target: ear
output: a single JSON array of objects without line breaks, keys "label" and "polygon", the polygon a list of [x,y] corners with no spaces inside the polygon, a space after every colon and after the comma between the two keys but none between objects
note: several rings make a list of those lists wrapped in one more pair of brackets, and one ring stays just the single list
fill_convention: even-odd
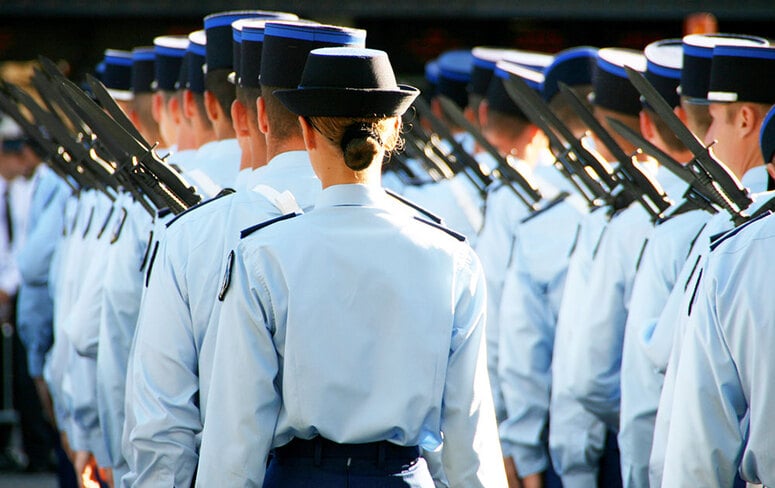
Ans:
[{"label": "ear", "polygon": [[306,149],[308,150],[314,150],[316,147],[316,139],[317,135],[314,129],[308,122],[304,117],[298,116],[299,123],[302,129],[302,133]]},{"label": "ear", "polygon": [[742,104],[736,116],[735,122],[741,137],[746,137],[755,131],[758,139],[760,117],[758,113],[752,105],[748,104]]},{"label": "ear", "polygon": [[182,114],[182,109],[180,100],[178,96],[174,96],[169,99],[168,108],[170,116],[175,124],[179,125],[182,121],[181,122]]},{"label": "ear", "polygon": [[688,119],[686,111],[681,105],[675,107],[673,111],[676,116],[681,120],[684,125],[687,125],[687,121]]},{"label": "ear", "polygon": [[183,95],[183,113],[187,119],[194,119],[196,115],[196,110],[194,96],[193,91],[186,89]]},{"label": "ear", "polygon": [[654,143],[655,128],[653,122],[648,114],[645,110],[641,110],[639,114],[639,121],[640,131],[644,139],[650,142]]},{"label": "ear", "polygon": [[478,111],[479,115],[479,122],[481,127],[486,127],[488,123],[489,104],[486,99],[480,103]]},{"label": "ear", "polygon": [[139,130],[141,129],[142,125],[142,123],[139,116],[137,111],[133,109],[129,109],[127,114],[130,120],[135,127]]},{"label": "ear", "polygon": [[234,100],[231,106],[231,117],[233,126],[235,133],[238,138],[249,137],[247,116],[248,117],[247,111],[243,103],[238,100]]},{"label": "ear", "polygon": [[268,117],[266,111],[265,101],[263,97],[259,96],[256,101],[257,111],[258,127],[261,132],[266,135],[269,130]]},{"label": "ear", "polygon": [[219,120],[219,110],[217,98],[209,90],[205,90],[204,96],[205,106],[208,118],[213,122]]},{"label": "ear", "polygon": [[164,103],[163,96],[160,92],[155,92],[152,96],[152,103],[151,107],[152,111],[152,117],[157,124],[161,121]]}]

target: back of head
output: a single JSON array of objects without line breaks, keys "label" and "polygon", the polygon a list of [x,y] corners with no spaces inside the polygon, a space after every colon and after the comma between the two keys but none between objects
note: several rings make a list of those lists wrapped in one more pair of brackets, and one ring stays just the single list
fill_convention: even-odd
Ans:
[{"label": "back of head", "polygon": [[312,51],[305,66],[301,82],[296,90],[281,90],[276,93],[277,97],[292,113],[303,117],[326,139],[341,149],[345,165],[353,171],[361,171],[367,168],[383,153],[392,151],[400,142],[400,117],[419,94],[418,89],[397,84],[387,54],[383,51],[361,48],[325,48]]},{"label": "back of head", "polygon": [[261,96],[264,102],[268,124],[271,128],[271,136],[277,140],[286,140],[294,138],[301,138],[301,129],[296,115],[292,113],[275,97],[274,92],[283,89],[294,89],[299,85],[309,52],[317,48],[344,46],[364,47],[366,35],[364,30],[310,23],[277,21],[265,23],[260,69]]}]

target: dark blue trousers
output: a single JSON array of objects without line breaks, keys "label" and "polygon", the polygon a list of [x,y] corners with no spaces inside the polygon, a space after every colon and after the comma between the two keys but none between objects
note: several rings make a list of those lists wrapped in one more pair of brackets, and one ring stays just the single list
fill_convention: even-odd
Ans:
[{"label": "dark blue trousers", "polygon": [[289,448],[284,446],[275,450],[268,467],[263,486],[267,488],[434,488],[434,484],[424,459],[419,457],[419,449],[407,455],[406,448],[396,453],[386,442],[358,445],[338,445],[326,440],[315,440],[305,441],[293,440]]}]

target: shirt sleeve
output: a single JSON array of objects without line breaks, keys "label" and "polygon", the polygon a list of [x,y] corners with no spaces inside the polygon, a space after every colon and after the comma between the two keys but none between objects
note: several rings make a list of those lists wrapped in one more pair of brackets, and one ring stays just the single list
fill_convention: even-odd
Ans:
[{"label": "shirt sleeve", "polygon": [[525,257],[520,251],[520,246],[515,243],[512,259],[504,284],[501,306],[499,334],[500,361],[498,366],[499,378],[508,417],[499,425],[503,455],[513,457],[519,473],[522,477],[546,470],[549,464],[546,441],[551,383],[551,362],[554,339],[555,318],[547,292],[546,284],[536,282],[525,267]]},{"label": "shirt sleeve", "polygon": [[199,467],[197,474],[197,486],[262,486],[265,473],[268,454],[271,447],[281,404],[279,388],[279,362],[273,338],[274,322],[271,303],[267,294],[268,286],[255,272],[249,275],[241,254],[237,252],[230,286],[222,305],[213,359],[212,378],[208,396],[208,416],[203,433]]},{"label": "shirt sleeve", "polygon": [[458,276],[454,325],[442,405],[442,431],[444,435],[444,446],[443,450],[444,470],[452,487],[506,487],[506,480],[493,406],[486,361],[485,315],[486,291],[484,279],[478,260],[471,256],[471,264]]},{"label": "shirt sleeve", "polygon": [[747,411],[747,406],[736,367],[719,322],[715,304],[714,280],[705,277],[698,288],[696,297],[681,348],[680,359],[676,373],[672,412],[666,450],[662,486],[693,486],[724,487],[733,486],[741,456],[744,439],[740,423]]},{"label": "shirt sleeve", "polygon": [[184,274],[179,268],[186,261],[180,249],[170,247],[165,238],[160,244],[150,271],[148,285],[139,314],[127,385],[127,397],[133,400],[126,403],[125,436],[125,455],[136,486],[191,486],[197,462],[198,439],[202,429],[198,393],[197,355],[188,303],[188,292]]}]

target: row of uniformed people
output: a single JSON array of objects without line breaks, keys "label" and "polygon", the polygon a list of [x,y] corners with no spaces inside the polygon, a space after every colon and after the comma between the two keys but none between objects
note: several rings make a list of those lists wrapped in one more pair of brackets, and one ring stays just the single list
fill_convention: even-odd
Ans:
[{"label": "row of uniformed people", "polygon": [[[513,454],[521,476],[547,469],[546,434],[547,418],[553,418],[549,435],[554,465],[568,486],[589,486],[598,477],[596,464],[605,443],[607,423],[609,441],[618,431],[622,449],[622,475],[627,486],[649,486],[648,467],[656,405],[670,344],[664,340],[672,335],[679,313],[663,313],[659,327],[655,322],[674,283],[686,281],[675,277],[683,264],[690,275],[713,235],[734,225],[724,212],[705,225],[711,214],[699,209],[672,217],[653,229],[644,211],[636,206],[616,216],[609,227],[604,211],[593,212],[580,228],[569,272],[569,289],[559,314],[558,335],[555,343],[552,314],[524,319],[531,309],[518,289],[509,291],[500,304],[491,305],[488,326],[491,375],[497,407],[499,390],[513,388],[510,400],[504,402],[508,417],[501,427],[505,455]],[[746,142],[737,143],[714,131],[705,139],[721,141],[716,153],[751,192],[766,188],[756,137],[763,114],[771,102],[769,92],[749,94],[746,87],[753,74],[765,70],[772,53],[764,39],[738,35],[711,35],[654,43],[646,51],[652,83],[657,76],[665,79],[655,83],[670,102],[688,115],[687,125],[702,139],[708,125],[722,126],[723,114],[739,107],[722,105],[733,92],[736,102],[746,102],[751,95],[758,104]],[[611,116],[601,108],[639,116],[644,136],[681,162],[692,157],[648,105],[641,112],[636,96],[623,97],[622,91],[609,88],[596,98],[596,111]],[[511,248],[512,280],[527,279],[526,263],[539,267],[546,262],[519,259],[520,234],[512,230],[505,234],[512,238],[515,248],[502,244],[489,254],[484,247],[490,227],[485,223],[476,245],[486,269],[490,254],[508,255]],[[493,266],[487,274],[491,303],[498,301],[503,267]],[[662,448],[657,441],[652,468],[652,486],[660,486]],[[531,302],[545,308],[551,301],[550,287],[544,285],[524,293],[541,296]],[[546,378],[555,345],[551,413],[538,400],[549,396],[550,383]],[[667,174],[668,195],[679,201],[683,190],[681,182]],[[632,365],[652,353],[661,363]],[[488,198],[486,219],[493,214],[495,198]],[[550,333],[540,334],[540,323],[549,323]],[[629,303],[633,304],[637,315],[628,319]],[[650,386],[649,396],[644,399],[643,380]],[[512,204],[508,209],[513,216],[521,207]],[[657,351],[651,337],[661,338]],[[635,65],[643,62],[630,58],[626,64]],[[625,372],[621,379],[618,371],[623,361]],[[673,292],[679,297],[688,284]],[[739,144],[739,152],[724,149]],[[505,314],[498,319],[492,308]],[[552,239],[538,239],[540,246]],[[715,61],[712,78],[710,58]],[[630,116],[630,126],[639,123]],[[595,291],[587,296],[590,283]],[[590,416],[585,423],[582,412]],[[620,67],[619,77],[626,80]],[[619,420],[620,400],[623,413]]]},{"label": "row of uniformed people", "polygon": [[[152,388],[158,388],[163,390],[165,386],[170,389],[174,397],[169,405],[163,405],[162,409],[170,408],[167,412],[171,411],[176,412],[183,412],[180,403],[177,404],[173,402],[182,402],[184,409],[187,405],[195,415],[185,415],[182,420],[177,418],[174,422],[180,422],[189,427],[193,425],[194,440],[198,431],[196,424],[201,421],[201,417],[197,422],[196,414],[202,415],[203,405],[206,400],[207,395],[202,396],[202,387],[207,385],[207,380],[203,378],[200,370],[202,367],[202,350],[206,349],[207,339],[202,330],[197,338],[196,333],[191,333],[183,331],[190,339],[186,343],[193,343],[194,356],[189,356],[190,359],[185,360],[180,357],[169,358],[170,348],[174,350],[181,344],[176,341],[184,336],[175,334],[177,332],[169,332],[174,330],[171,326],[168,330],[166,327],[162,330],[158,327],[153,326],[167,321],[158,319],[159,312],[166,306],[169,295],[169,289],[173,290],[180,289],[181,285],[179,280],[185,277],[186,281],[194,277],[198,279],[199,277],[195,275],[205,269],[209,269],[216,278],[225,272],[230,266],[230,259],[223,260],[223,256],[228,255],[226,250],[234,247],[234,242],[237,229],[240,225],[235,225],[233,235],[226,239],[230,242],[224,243],[223,248],[218,249],[212,254],[207,254],[209,262],[218,264],[212,266],[190,270],[188,268],[191,253],[197,249],[202,249],[206,243],[210,246],[212,243],[210,238],[205,241],[206,237],[219,234],[216,232],[211,232],[207,229],[202,229],[208,225],[217,225],[212,222],[218,220],[218,226],[223,225],[223,211],[212,210],[212,214],[209,218],[205,216],[203,212],[206,212],[207,207],[214,207],[220,205],[232,208],[235,206],[234,201],[241,195],[245,195],[251,192],[238,192],[232,197],[224,197],[222,203],[212,203],[201,208],[176,221],[172,228],[178,228],[183,229],[185,223],[190,220],[196,222],[188,225],[190,232],[186,233],[182,230],[172,233],[169,233],[161,243],[158,248],[154,246],[153,250],[145,249],[149,246],[142,246],[144,250],[148,251],[152,254],[147,261],[141,258],[140,261],[148,265],[153,264],[155,269],[159,266],[169,266],[167,273],[173,281],[169,284],[173,288],[159,287],[165,291],[158,293],[148,293],[146,303],[150,303],[151,297],[158,297],[157,299],[163,302],[163,306],[161,303],[154,307],[144,305],[140,321],[140,331],[147,330],[151,330],[150,334],[158,334],[165,335],[169,333],[172,337],[162,338],[152,335],[148,338],[152,339],[149,342],[143,341],[143,346],[137,346],[140,342],[140,334],[139,332],[134,356],[135,360],[132,361],[130,368],[138,368],[139,363],[141,371],[132,370],[129,381],[132,388],[137,388],[132,390],[133,393],[129,401],[130,410],[137,408],[143,415],[141,420],[154,419],[160,418],[153,415],[154,410],[144,410],[147,408],[157,407],[157,401],[149,399],[145,404],[141,400],[143,393],[150,395],[154,395],[158,392]],[[504,253],[504,247],[499,247],[499,252],[506,254],[506,264],[510,261],[515,270],[508,276],[514,276],[522,278],[528,277],[528,280],[534,276],[549,276],[551,281],[554,276],[558,277],[558,281],[561,281],[561,276],[563,272],[563,265],[559,262],[554,263],[557,268],[551,267],[548,269],[540,269],[546,263],[538,260],[531,262],[526,259],[516,259],[517,256],[526,256],[535,251],[535,245],[529,245],[529,239],[534,237],[534,235],[539,235],[546,230],[540,231],[530,230],[530,225],[541,225],[536,223],[542,218],[543,212],[533,219],[524,224],[518,225],[514,225],[507,231],[509,236],[506,243],[506,252]],[[188,441],[180,442],[180,439],[173,435],[171,440],[167,437],[164,437],[169,434],[164,432],[165,428],[154,424],[148,434],[141,434],[135,438],[131,436],[134,429],[141,433],[142,427],[133,427],[133,429],[128,429],[124,431],[124,435],[128,437],[129,445],[135,444],[129,452],[133,452],[133,456],[137,453],[137,460],[143,458],[143,450],[136,447],[147,441],[146,448],[148,452],[147,456],[152,459],[143,459],[137,462],[141,465],[146,462],[151,464],[142,465],[149,469],[146,473],[152,476],[165,471],[156,471],[157,465],[152,464],[165,457],[157,450],[160,445],[164,445],[165,442],[169,442],[173,449],[177,449],[189,456],[196,453],[196,440],[193,445]],[[268,210],[266,215],[276,214],[279,215],[295,208],[292,200],[283,195],[283,183],[272,181],[270,175],[267,182],[272,182],[272,184],[266,184],[258,188],[258,192],[263,192],[262,196],[256,198],[262,202],[270,202],[272,208]],[[208,281],[204,280],[199,283],[208,283],[207,289],[201,288],[199,290],[204,296],[209,294],[209,299],[203,300],[190,300],[188,284],[184,282],[186,290],[179,292],[185,294],[181,299],[183,304],[182,313],[172,312],[172,315],[185,315],[186,308],[193,318],[193,309],[201,304],[205,313],[210,312],[208,319],[210,323],[206,330],[215,330],[212,324],[217,323],[217,319],[212,313],[213,308],[217,308],[215,303],[212,305],[206,305],[207,301],[214,302],[215,300],[211,292],[212,284],[212,280]],[[508,346],[509,342],[505,340],[497,340],[489,345],[490,349],[490,353],[489,357],[492,358],[494,348],[498,350],[505,350],[506,354],[504,357],[519,361],[523,361],[529,356],[528,353],[515,352],[515,350]],[[600,414],[596,406],[600,406],[604,409],[616,408],[613,402],[601,401],[593,395],[588,403],[581,402],[581,404],[604,420],[607,418],[607,414]],[[517,468],[522,475],[529,474],[531,469],[536,469],[536,472],[540,471],[548,465],[547,458],[544,456],[542,461],[539,454],[538,462],[534,462],[532,466],[529,463],[535,459],[530,459],[524,463],[517,463]],[[523,386],[518,383],[511,383],[512,395],[514,399],[511,401],[518,403],[525,400],[530,401],[539,396],[538,394],[525,394],[520,390],[528,390],[527,385]],[[554,303],[553,307],[550,306],[549,309],[555,308],[555,314],[558,306],[556,298],[557,291],[554,291],[554,297],[550,294],[539,294],[532,298],[532,305],[536,305],[546,310],[547,303]],[[153,376],[166,375],[169,370],[166,370],[161,367],[157,368],[154,364],[154,359],[161,361],[164,365],[173,366],[176,368],[182,367],[194,372],[190,376],[188,372],[182,372],[182,374],[171,374],[166,378],[155,378]],[[281,139],[279,140],[272,140],[271,133],[272,124],[265,121],[266,126],[264,128],[268,129],[267,148],[267,154],[273,154],[271,148],[274,143],[276,152],[278,146],[285,147],[288,140]],[[571,236],[570,239],[557,240],[558,245],[558,249],[541,249],[542,252],[547,252],[547,255],[556,255],[552,253],[562,254],[562,243],[567,242],[571,247],[573,244]],[[511,313],[520,314],[524,314],[531,302],[520,306],[513,305],[520,302],[515,300],[514,302],[508,301],[512,309]],[[182,236],[184,233],[186,238],[180,237],[181,241],[180,245],[185,247],[180,249],[175,249],[172,253],[169,247],[172,240],[176,239],[172,236],[176,236],[179,231]],[[263,112],[268,121],[272,119],[265,114],[271,113],[272,107],[261,107],[259,101],[258,116],[258,125],[262,124],[261,115]],[[194,379],[190,386],[194,390],[188,390],[176,382],[186,375]],[[172,465],[175,468],[167,468],[175,472],[179,470],[186,469],[185,466],[191,467],[191,463],[182,463],[178,464],[179,458],[173,458],[177,460]],[[602,287],[610,286],[609,281],[601,276],[605,276],[599,271],[593,273],[593,276],[597,275]],[[582,357],[576,353],[575,345],[571,345],[567,353],[567,357],[572,360],[576,357]],[[630,252],[630,262],[641,248],[631,249],[635,246],[621,246],[627,248],[624,252]],[[504,205],[503,210],[506,215],[513,216],[514,209],[514,205]],[[508,376],[509,366],[505,365],[496,364],[496,368],[505,372],[504,379]],[[140,425],[136,411],[129,411],[130,421],[138,422],[138,426]],[[540,443],[536,443],[533,439],[523,442],[530,448],[536,446],[540,450]],[[529,342],[530,338],[524,340],[515,335],[516,339],[515,345],[518,344],[523,348],[525,342]],[[155,273],[149,273],[149,291],[151,288],[152,284],[156,278],[154,276],[162,271]],[[276,84],[268,84],[273,88],[286,86],[288,89],[296,85],[293,84]],[[509,423],[504,425],[515,424],[526,424],[522,421],[518,418],[511,418]],[[291,39],[295,39],[292,34],[286,32],[277,34],[277,38],[283,38],[283,34],[287,34]],[[550,226],[562,220],[552,220],[552,218],[563,219],[560,217],[553,217],[548,220]],[[538,269],[530,270],[525,270],[524,267],[538,264]],[[148,313],[147,323],[150,324],[143,327],[143,316]],[[156,436],[159,432],[163,433],[160,437],[144,438],[143,435],[151,435]],[[576,400],[583,398],[583,395],[574,392],[573,395]],[[574,253],[574,259],[577,259],[576,255],[580,253],[577,243]],[[564,435],[562,429],[555,429],[551,431],[553,435],[559,430],[559,434]],[[631,282],[632,277],[624,277],[622,283]],[[599,107],[606,108],[598,97],[596,97]],[[202,215],[206,221],[197,221],[197,215]],[[538,238],[536,242],[541,241],[537,246],[544,245],[546,241]],[[631,267],[625,270],[626,273],[634,273],[634,269]],[[624,233],[625,237],[629,237],[624,223],[620,227],[625,228]],[[574,388],[584,383],[573,383],[569,388]],[[300,199],[299,194],[303,195],[303,191],[298,191],[293,194]],[[613,238],[606,238],[605,240],[601,240],[600,243],[608,241],[613,243]],[[562,230],[573,229],[572,225],[564,226]],[[612,302],[617,306],[622,305],[616,300],[612,298]],[[140,347],[147,347],[147,356],[139,351],[146,351]],[[543,370],[543,374],[546,375],[547,366],[544,363]],[[258,213],[253,213],[253,209],[251,208],[250,216],[255,217]],[[298,133],[296,135],[296,147],[299,147]],[[265,104],[271,97],[261,98]],[[572,223],[578,217],[574,215],[570,217]],[[176,265],[172,264],[175,260],[184,260]],[[492,321],[488,326],[491,334],[494,327],[491,326]],[[546,435],[543,432],[533,437],[542,437]],[[287,151],[280,151],[275,155],[280,156]],[[507,336],[499,333],[497,336],[499,339]],[[482,126],[491,128],[495,123],[488,126],[485,122]],[[546,395],[546,386],[545,382],[543,388],[544,389],[543,396]],[[556,387],[552,391],[553,395],[558,394]],[[562,205],[559,209],[568,209],[567,205]],[[604,263],[597,266],[604,268],[608,265]],[[205,362],[212,360],[207,358],[207,353],[205,353]],[[511,454],[515,459],[519,459],[517,454]],[[594,472],[594,466],[589,470],[589,474]],[[584,448],[594,450],[594,447],[585,446]],[[581,457],[574,459],[570,462],[577,462]],[[543,360],[546,363],[546,355],[542,354]],[[565,309],[567,301],[563,301],[563,307]],[[582,226],[582,232],[586,232],[585,227],[587,226]],[[519,464],[529,467],[524,468],[520,468]],[[267,174],[271,166],[266,166]],[[223,232],[221,235],[227,236],[228,232]],[[511,249],[512,243],[507,241],[513,241],[514,249]],[[161,342],[164,340],[174,340],[171,342]],[[181,389],[184,392],[188,391],[190,394],[181,393]],[[546,212],[546,216],[553,215],[549,212]],[[88,226],[84,230],[88,232],[90,230]],[[284,81],[281,79],[277,79],[278,83]],[[140,283],[137,279],[135,274],[135,282]],[[610,61],[610,59],[603,58],[604,61]],[[493,208],[493,206],[488,205],[489,210]],[[481,252],[479,253],[484,256],[487,253]],[[528,322],[520,320],[520,324]],[[87,347],[82,347],[83,351],[87,350]],[[516,444],[520,444],[518,436]],[[506,438],[504,446],[509,442]],[[81,344],[89,345],[88,341]],[[551,325],[551,319],[546,322]],[[205,381],[199,383],[200,379],[204,379]],[[269,160],[274,161],[274,156]],[[508,258],[509,253],[513,258]],[[502,268],[497,271],[502,273]],[[166,349],[162,344],[167,344]],[[133,384],[136,379],[138,384]],[[504,433],[509,430],[504,428]],[[573,236],[574,232],[568,232]],[[492,280],[488,275],[488,281]],[[182,317],[174,317],[178,320]],[[554,464],[560,464],[556,460]],[[568,469],[567,473],[573,472]],[[574,309],[570,308],[572,314]],[[190,328],[196,327],[193,324]],[[605,66],[605,62],[602,62],[603,66]],[[597,215],[602,215],[599,211]],[[624,220],[619,220],[619,222],[624,222]],[[197,239],[200,244],[196,244]],[[519,269],[520,265],[524,269]],[[505,304],[503,308],[508,308]],[[134,414],[136,418],[131,418]],[[179,427],[181,423],[175,425]],[[255,204],[251,203],[252,208]],[[618,216],[618,219],[624,216]],[[211,222],[207,225],[205,222]],[[168,263],[163,265],[159,263]],[[158,369],[157,371],[148,371]],[[574,370],[575,373],[580,370]],[[539,427],[539,433],[542,429]],[[597,404],[593,403],[598,400]],[[245,28],[243,25],[243,33]],[[619,108],[618,104],[615,108]],[[505,282],[505,278],[501,279]],[[558,283],[550,283],[554,285]],[[542,293],[546,291],[542,289]],[[574,416],[576,420],[579,418]],[[174,425],[171,429],[175,429]],[[548,189],[548,186],[543,187]],[[494,203],[494,200],[489,201]],[[173,294],[179,293],[177,291]],[[501,307],[494,307],[498,309]],[[557,370],[555,367],[555,374]],[[485,114],[487,113],[485,108]],[[146,311],[151,310],[151,312]]]}]

